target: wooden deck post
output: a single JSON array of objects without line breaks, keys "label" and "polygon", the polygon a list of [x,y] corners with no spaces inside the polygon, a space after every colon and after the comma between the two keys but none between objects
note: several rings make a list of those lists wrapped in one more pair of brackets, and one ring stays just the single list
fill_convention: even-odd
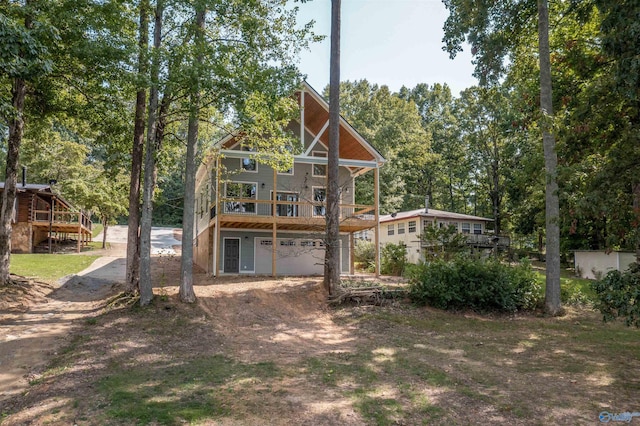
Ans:
[{"label": "wooden deck post", "polygon": [[375,220],[376,224],[375,229],[375,276],[378,277],[380,276],[380,241],[379,234],[380,230],[379,219],[379,169],[377,166],[374,170],[374,198]]},{"label": "wooden deck post", "polygon": [[271,199],[272,207],[272,277],[276,277],[277,270],[276,269],[277,260],[276,253],[277,224],[276,221],[276,209],[277,187],[277,172],[275,168],[273,170],[273,184],[272,201]]},{"label": "wooden deck post", "polygon": [[218,157],[216,160],[216,203],[215,207],[216,211],[215,226],[215,237],[213,243],[213,250],[214,276],[219,276],[220,267],[219,263],[219,256],[220,248],[219,250],[220,238],[220,215],[222,214],[220,190],[220,160]]},{"label": "wooden deck post", "polygon": [[350,243],[350,275],[354,275],[355,273],[355,261],[354,257],[355,245],[354,233],[352,231],[349,235]]}]

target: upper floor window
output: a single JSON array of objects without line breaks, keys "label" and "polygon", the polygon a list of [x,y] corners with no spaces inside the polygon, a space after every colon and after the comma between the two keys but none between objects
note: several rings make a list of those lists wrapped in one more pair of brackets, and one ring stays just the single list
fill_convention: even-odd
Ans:
[{"label": "upper floor window", "polygon": [[[241,158],[240,160],[241,164],[241,168],[245,171],[250,172],[257,172],[258,170],[257,163],[255,159],[249,158]],[[252,152],[256,150],[249,147],[243,146],[242,149],[243,151]]]},{"label": "upper floor window", "polygon": [[394,230],[394,224],[391,224],[387,226],[388,236],[394,235],[395,231]]},{"label": "upper floor window", "polygon": [[415,233],[416,231],[416,221],[409,221],[408,224],[408,232],[411,233]]},{"label": "upper floor window", "polygon": [[[225,194],[227,199],[257,199],[257,183],[235,182],[230,182],[226,184],[226,189]],[[226,200],[225,203],[225,213],[256,213],[256,204],[242,201]]]},{"label": "upper floor window", "polygon": [[473,226],[473,233],[476,234],[482,234],[482,224],[478,223],[474,223]]},{"label": "upper floor window", "polygon": [[[313,170],[312,175],[315,176],[326,176],[327,174],[327,165],[325,164],[313,164],[312,166]],[[313,151],[311,156],[316,157],[327,158],[327,152],[323,151]]]},{"label": "upper floor window", "polygon": [[398,234],[404,234],[405,232],[405,224],[403,223],[398,223],[397,230]]},{"label": "upper floor window", "polygon": [[326,207],[325,203],[326,199],[326,189],[323,187],[313,187],[313,201],[316,203],[313,208],[314,214],[316,216],[324,216],[326,213]]},{"label": "upper floor window", "polygon": [[470,232],[470,223],[462,223],[462,233],[465,234],[469,234]]}]

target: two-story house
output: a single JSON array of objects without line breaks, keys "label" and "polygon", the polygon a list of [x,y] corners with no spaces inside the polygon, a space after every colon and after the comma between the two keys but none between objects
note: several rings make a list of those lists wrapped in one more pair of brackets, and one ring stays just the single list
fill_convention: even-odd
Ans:
[{"label": "two-story house", "polygon": [[[293,165],[289,170],[279,171],[256,160],[255,154],[245,149],[241,136],[229,135],[216,144],[215,151],[200,167],[196,176],[196,195],[194,253],[194,262],[211,274],[307,275],[322,274],[324,269],[325,225],[328,130],[328,103],[306,83],[295,95],[300,107],[300,117],[289,124],[288,129],[298,138],[303,151],[295,156]],[[353,274],[353,259],[354,233],[369,228],[378,229],[378,188],[379,170],[385,159],[341,117],[340,126],[339,176],[340,193],[340,232],[341,272]],[[375,185],[374,203],[370,205],[355,205],[355,181],[367,173],[373,173]]]},{"label": "two-story house", "polygon": [[444,211],[425,207],[426,208],[380,216],[380,241],[382,245],[389,243],[398,244],[403,243],[407,248],[407,260],[413,264],[424,259],[424,250],[429,243],[421,238],[425,228],[429,226],[442,227],[454,227],[456,231],[466,235],[467,242],[470,246],[482,249],[490,249],[496,246],[503,247],[509,247],[509,238],[504,236],[495,236],[487,231],[487,224],[494,220],[477,216]]}]

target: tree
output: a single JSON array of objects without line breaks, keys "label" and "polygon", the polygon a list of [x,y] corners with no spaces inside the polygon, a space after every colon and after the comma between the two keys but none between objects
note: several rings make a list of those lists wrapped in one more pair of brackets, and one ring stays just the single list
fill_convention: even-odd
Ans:
[{"label": "tree", "polygon": [[[546,213],[546,264],[547,268],[545,302],[545,308],[550,315],[561,314],[560,293],[559,209],[555,144],[555,138],[552,132],[553,114],[551,84],[551,67],[549,49],[549,18],[546,0],[537,0],[537,6],[531,1],[510,3],[498,2],[478,6],[476,2],[469,0],[444,0],[450,14],[445,24],[445,48],[453,58],[456,53],[462,50],[462,45],[465,40],[471,44],[476,64],[475,75],[479,78],[481,85],[496,84],[505,73],[510,63],[504,59],[509,55],[513,56],[523,42],[528,42],[527,35],[537,33],[540,74],[540,105],[541,113],[540,126],[542,130],[545,159],[546,189],[545,193]],[[538,20],[537,32],[533,24],[536,16]]]},{"label": "tree", "polygon": [[147,73],[148,26],[149,0],[139,1],[139,15],[138,62],[137,66],[138,78],[138,86],[136,95],[133,142],[131,152],[131,167],[130,178],[127,247],[126,270],[126,291],[132,295],[139,290],[140,270],[140,217],[141,213],[140,202],[144,144],[146,101],[146,86],[143,82]]},{"label": "tree", "polygon": [[540,101],[542,113],[542,125],[546,180],[545,192],[546,248],[546,262],[545,311],[551,315],[559,315],[562,311],[560,296],[560,257],[559,206],[557,175],[557,158],[555,138],[552,127],[553,113],[551,70],[549,43],[549,17],[547,0],[538,0],[538,28],[540,72]]},{"label": "tree", "polygon": [[6,11],[10,13],[0,15],[0,34],[3,41],[0,47],[0,78],[10,84],[10,101],[3,96],[0,105],[0,113],[8,129],[5,181],[2,197],[2,204],[0,212],[0,286],[9,284],[9,274],[12,228],[12,221],[16,196],[17,169],[24,128],[25,101],[29,84],[51,72],[52,64],[46,43],[56,39],[55,32],[43,22],[39,22],[36,8],[28,1],[22,6],[13,5]]},{"label": "tree", "polygon": [[[414,103],[403,99],[390,92],[387,86],[378,87],[365,80],[341,83],[341,104],[344,117],[357,129],[359,133],[383,155],[387,162],[380,172],[380,209],[382,213],[390,213],[401,210],[408,210],[422,207],[424,202],[423,183],[434,161],[434,156],[430,151],[430,135],[422,128],[420,116]],[[356,189],[356,203],[373,204],[373,178],[368,174],[361,178]]]},{"label": "tree", "polygon": [[193,65],[194,69],[190,97],[190,107],[188,123],[187,146],[185,178],[185,190],[183,216],[183,236],[182,243],[181,276],[179,291],[180,300],[187,303],[195,303],[196,297],[193,288],[193,278],[192,274],[193,264],[193,246],[195,194],[196,156],[198,137],[200,106],[200,74],[199,65],[202,61],[205,23],[205,9],[196,8],[195,31],[194,41],[196,52]]},{"label": "tree", "polygon": [[340,122],[340,33],[341,23],[340,14],[341,0],[331,0],[331,42],[330,75],[329,122],[329,140],[328,153],[327,180],[326,243],[324,273],[324,286],[330,296],[335,294],[340,282],[340,273],[339,222],[340,218],[339,195],[339,144]]}]

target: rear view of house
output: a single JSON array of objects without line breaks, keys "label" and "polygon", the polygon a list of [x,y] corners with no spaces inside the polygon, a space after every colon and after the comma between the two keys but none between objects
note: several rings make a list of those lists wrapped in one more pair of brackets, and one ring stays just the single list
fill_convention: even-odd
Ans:
[{"label": "rear view of house", "polygon": [[[323,273],[324,263],[328,128],[328,103],[307,84],[303,82],[302,89],[295,94],[300,106],[300,117],[289,124],[288,129],[297,137],[304,152],[294,156],[293,166],[289,170],[279,171],[257,161],[254,153],[248,150],[240,137],[229,135],[217,144],[215,153],[199,168],[196,178],[196,204],[194,262],[212,274],[314,275]],[[380,154],[355,131],[345,120],[341,118],[340,129],[339,175],[340,197],[340,246],[341,272],[353,273],[352,251],[355,233],[378,225],[378,188],[376,184],[373,205],[355,205],[355,187],[357,178],[372,172],[376,183],[384,160]]]}]

